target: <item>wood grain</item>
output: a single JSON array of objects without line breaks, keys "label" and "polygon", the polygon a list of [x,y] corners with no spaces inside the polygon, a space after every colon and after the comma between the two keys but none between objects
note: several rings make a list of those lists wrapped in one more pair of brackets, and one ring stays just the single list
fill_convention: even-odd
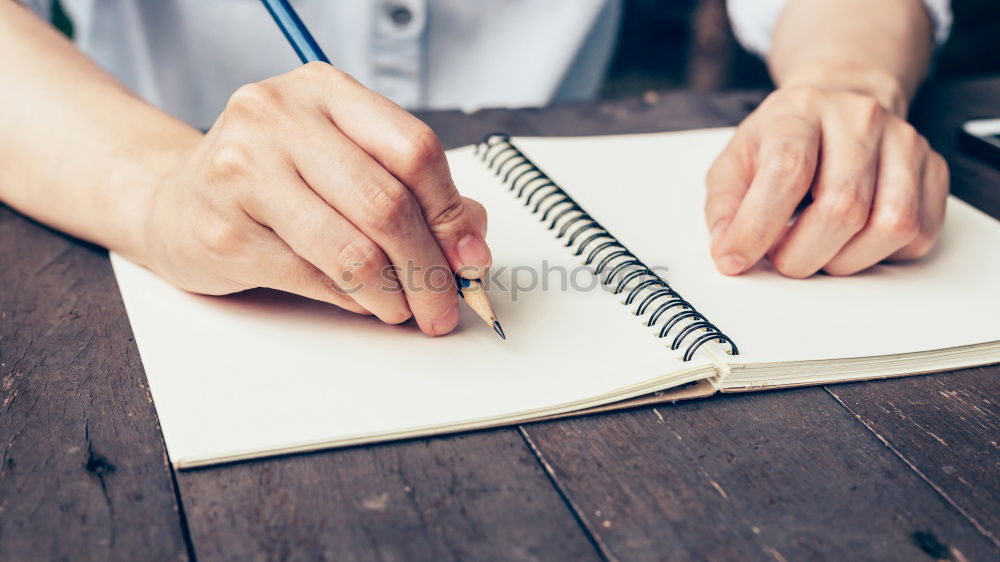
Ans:
[{"label": "wood grain", "polygon": [[831,386],[826,390],[862,423],[881,442],[908,465],[923,480],[932,487],[955,509],[959,511],[1000,548],[1000,439],[1000,368],[994,366],[914,378]]},{"label": "wood grain", "polygon": [[997,549],[943,499],[820,388],[802,389],[716,397],[690,403],[525,426],[524,432],[609,559],[707,560],[733,558],[760,560],[835,559],[914,560],[927,555],[917,537],[933,537],[953,559],[988,559],[997,555]]},{"label": "wood grain", "polygon": [[0,443],[0,560],[186,560],[188,555],[166,455],[137,352],[105,252],[54,233],[0,207]]},{"label": "wood grain", "polygon": [[179,473],[178,477],[184,499],[199,560],[599,560],[594,547],[515,430],[505,429],[447,437],[363,447]]}]

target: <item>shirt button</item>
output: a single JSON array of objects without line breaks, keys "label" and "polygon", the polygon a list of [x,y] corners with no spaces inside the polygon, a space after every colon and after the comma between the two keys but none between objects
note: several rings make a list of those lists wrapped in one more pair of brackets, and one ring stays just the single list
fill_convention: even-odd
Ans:
[{"label": "shirt button", "polygon": [[389,15],[392,20],[397,26],[402,27],[411,22],[413,18],[413,13],[408,7],[398,4],[389,7]]}]

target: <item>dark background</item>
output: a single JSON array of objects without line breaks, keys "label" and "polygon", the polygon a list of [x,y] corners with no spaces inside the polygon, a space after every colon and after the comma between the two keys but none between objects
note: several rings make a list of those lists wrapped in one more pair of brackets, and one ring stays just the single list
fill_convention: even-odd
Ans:
[{"label": "dark background", "polygon": [[[765,87],[771,85],[766,70],[759,59],[743,50],[734,39],[725,11],[725,0],[625,0],[624,18],[618,45],[603,92],[604,97],[640,94],[648,90],[686,88],[707,92],[738,88]],[[948,79],[1000,74],[1000,0],[953,0],[954,24],[951,37],[938,54],[934,74],[936,78]],[[68,34],[72,35],[72,25],[59,6],[59,0],[54,0],[54,24]]]},{"label": "dark background", "polygon": [[[743,50],[733,37],[725,11],[725,0],[625,0],[625,11],[618,47],[604,90],[605,97],[634,94],[649,90],[672,88],[688,88],[706,92],[737,88],[764,87],[771,85],[765,68],[759,59]],[[948,79],[1000,74],[1000,0],[952,0],[954,23],[950,39],[939,52],[934,71],[935,78]]]}]

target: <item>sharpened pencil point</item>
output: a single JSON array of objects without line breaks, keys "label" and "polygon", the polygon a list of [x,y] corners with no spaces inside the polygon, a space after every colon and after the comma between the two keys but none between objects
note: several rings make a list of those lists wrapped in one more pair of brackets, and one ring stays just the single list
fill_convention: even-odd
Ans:
[{"label": "sharpened pencil point", "polygon": [[495,331],[502,339],[506,340],[506,337],[504,332],[499,322],[498,321],[494,321],[493,323],[493,327]]}]

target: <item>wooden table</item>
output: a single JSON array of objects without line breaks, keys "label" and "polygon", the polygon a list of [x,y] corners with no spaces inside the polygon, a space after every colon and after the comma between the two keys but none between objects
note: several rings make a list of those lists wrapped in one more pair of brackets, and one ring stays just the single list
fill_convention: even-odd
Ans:
[{"label": "wooden table", "polygon": [[[44,228],[0,205],[0,559],[238,560],[663,559],[915,559],[998,560],[1000,551],[1000,366],[885,381],[748,394],[451,436],[347,449],[178,473],[168,463],[144,373],[105,251]],[[473,142],[486,132],[563,135],[656,131],[734,124],[763,98],[762,91],[711,95],[671,92],[636,99],[529,110],[423,114],[449,147]],[[1000,77],[928,87],[914,112],[916,121],[951,164],[955,194],[996,216],[1000,215],[1000,172],[956,151],[954,132],[964,118],[1000,114]]]}]

